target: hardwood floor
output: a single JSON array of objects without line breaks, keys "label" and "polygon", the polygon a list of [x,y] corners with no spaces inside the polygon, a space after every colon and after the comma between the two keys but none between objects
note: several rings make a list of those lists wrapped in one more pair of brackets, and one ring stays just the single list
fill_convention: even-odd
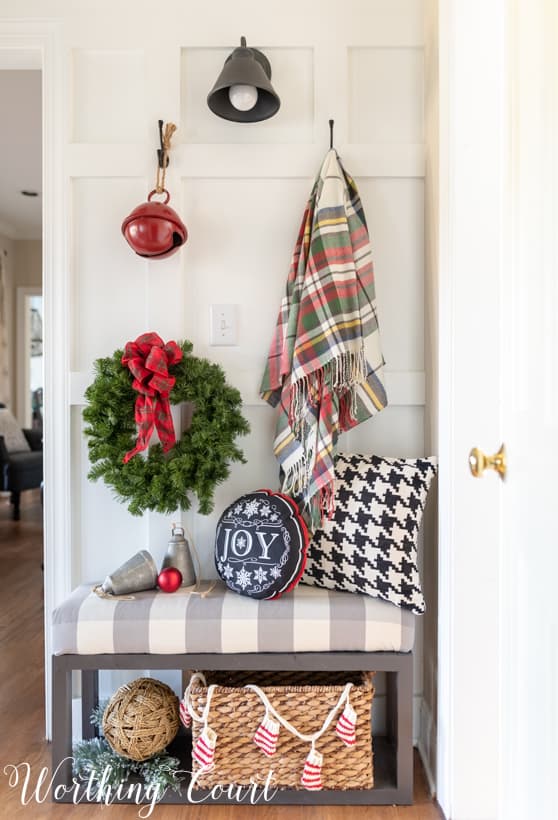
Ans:
[{"label": "hardwood floor", "polygon": [[[10,520],[10,508],[7,497],[0,496],[0,577],[2,585],[0,612],[1,683],[0,688],[0,818],[34,820],[38,818],[75,818],[79,820],[95,817],[122,818],[138,817],[138,806],[90,806],[52,805],[49,794],[41,805],[33,801],[26,805],[20,805],[21,789],[11,789],[3,767],[27,761],[31,765],[33,786],[42,767],[51,765],[49,745],[44,741],[43,639],[42,544],[41,506],[38,493],[24,493],[22,497],[21,520],[15,523]],[[294,820],[301,817],[310,820],[340,820],[344,817],[359,820],[437,820],[443,816],[428,794],[423,769],[417,754],[415,761],[415,805],[411,807],[283,807],[270,805],[262,806],[156,806],[151,816],[158,820],[242,820],[247,817],[263,820]]]}]

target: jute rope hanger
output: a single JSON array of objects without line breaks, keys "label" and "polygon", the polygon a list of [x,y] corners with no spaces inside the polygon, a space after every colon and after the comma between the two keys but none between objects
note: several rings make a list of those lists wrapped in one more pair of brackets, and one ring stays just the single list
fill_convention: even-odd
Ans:
[{"label": "jute rope hanger", "polygon": [[178,127],[173,122],[166,123],[163,130],[162,125],[162,121],[159,121],[160,127],[160,134],[162,149],[162,153],[159,154],[159,162],[157,167],[156,188],[155,186],[156,193],[160,194],[165,191],[165,187],[166,171],[168,163],[168,155],[170,150],[172,137]]}]

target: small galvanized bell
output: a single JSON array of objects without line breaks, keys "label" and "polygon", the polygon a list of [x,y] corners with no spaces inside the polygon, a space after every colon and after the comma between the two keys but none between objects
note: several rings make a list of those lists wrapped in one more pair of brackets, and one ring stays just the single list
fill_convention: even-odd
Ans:
[{"label": "small galvanized bell", "polygon": [[147,550],[141,550],[129,559],[116,570],[106,577],[101,587],[102,593],[119,596],[144,590],[153,589],[157,582],[157,568],[152,556]]},{"label": "small galvanized bell", "polygon": [[171,567],[178,569],[182,575],[182,587],[186,587],[193,586],[196,582],[196,578],[192,559],[188,542],[184,537],[184,528],[173,523],[171,537],[168,543],[167,551],[162,564],[161,570]]},{"label": "small galvanized bell", "polygon": [[160,192],[166,196],[164,202],[152,201],[152,197],[158,192],[155,188],[148,196],[148,200],[135,208],[124,220],[122,224],[122,232],[131,248],[139,255],[145,258],[166,258],[173,254],[186,242],[188,235],[187,229],[175,210],[168,205],[170,196],[166,188]]}]

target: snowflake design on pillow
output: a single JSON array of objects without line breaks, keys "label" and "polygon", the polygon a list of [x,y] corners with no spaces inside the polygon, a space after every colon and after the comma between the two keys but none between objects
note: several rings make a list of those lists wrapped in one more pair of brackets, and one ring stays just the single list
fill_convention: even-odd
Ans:
[{"label": "snowflake design on pillow", "polygon": [[259,502],[256,500],[251,500],[246,502],[244,506],[244,513],[247,517],[251,517],[257,514],[260,506]]},{"label": "snowflake design on pillow", "polygon": [[237,579],[237,584],[244,590],[250,585],[251,581],[251,572],[248,572],[244,567],[236,573]]},{"label": "snowflake design on pillow", "polygon": [[380,598],[419,614],[426,610],[417,564],[417,540],[428,491],[436,470],[436,458],[389,459],[371,455],[339,454],[335,463],[336,481],[335,510],[332,519],[326,520],[322,528],[315,532],[308,549],[307,564],[301,583],[338,590],[361,593]]},{"label": "snowflake design on pillow", "polygon": [[260,566],[258,569],[254,571],[254,580],[259,584],[261,584],[267,581],[267,571],[264,571]]}]

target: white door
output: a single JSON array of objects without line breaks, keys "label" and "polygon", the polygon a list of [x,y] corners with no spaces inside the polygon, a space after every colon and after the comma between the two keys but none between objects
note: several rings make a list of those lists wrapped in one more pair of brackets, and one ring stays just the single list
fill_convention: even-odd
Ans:
[{"label": "white door", "polygon": [[[441,58],[440,423],[440,640],[439,801],[450,820],[478,820],[486,818],[551,820],[557,813],[550,794],[558,765],[558,635],[554,585],[558,576],[558,541],[553,512],[557,504],[558,412],[558,15],[555,0],[494,0],[490,3],[441,0]],[[470,476],[467,460],[471,446],[493,454],[504,441],[507,449],[508,469],[504,483],[491,470],[481,479]]]},{"label": "white door", "polygon": [[558,503],[558,25],[557,0],[523,0],[518,6],[513,22],[514,75],[512,79],[513,122],[512,171],[513,210],[510,225],[510,287],[504,294],[505,324],[504,436],[510,444],[509,486],[504,496],[502,598],[503,631],[502,730],[501,752],[503,767],[502,815],[507,820],[556,818],[558,812],[553,786],[558,768],[558,614],[555,585],[558,578],[558,531],[555,513]]}]

